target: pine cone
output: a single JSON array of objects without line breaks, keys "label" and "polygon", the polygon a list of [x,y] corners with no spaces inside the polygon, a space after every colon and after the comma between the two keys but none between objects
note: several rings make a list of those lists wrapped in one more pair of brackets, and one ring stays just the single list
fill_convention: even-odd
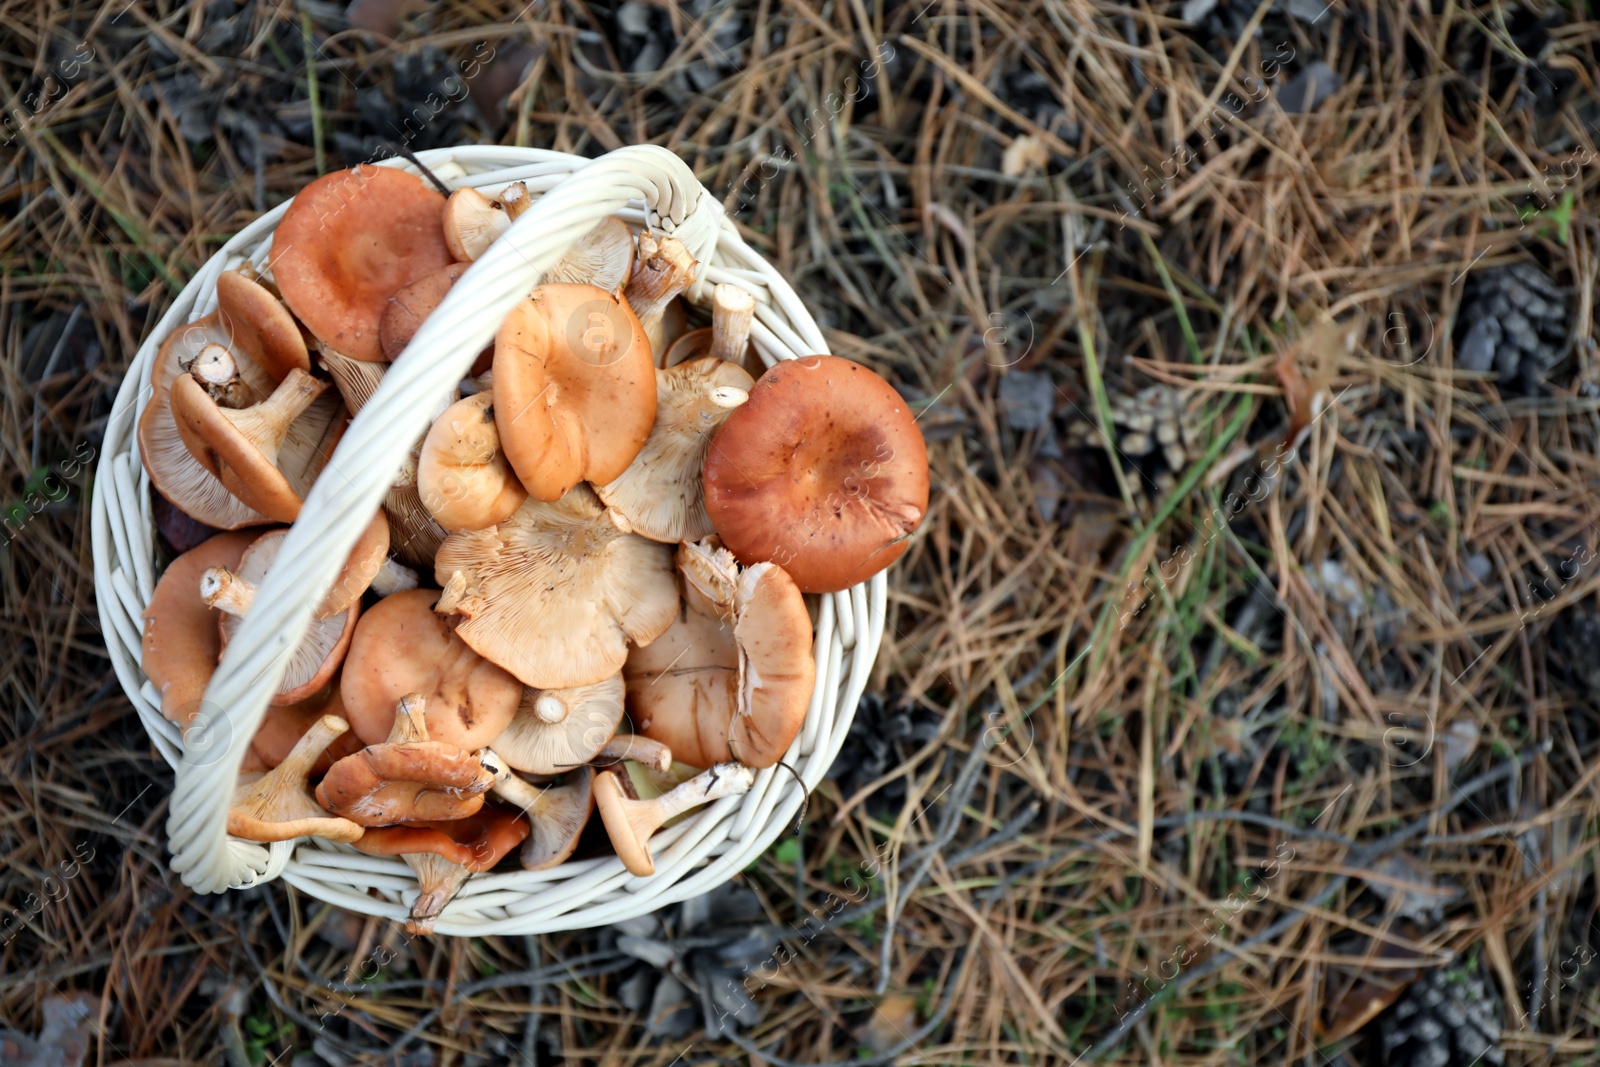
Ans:
[{"label": "pine cone", "polygon": [[1526,261],[1471,273],[1466,284],[1461,311],[1465,331],[1457,351],[1457,366],[1466,371],[1495,371],[1501,384],[1517,392],[1537,393],[1544,374],[1564,356],[1568,333],[1568,306],[1566,296],[1534,263]]},{"label": "pine cone", "polygon": [[[1201,411],[1191,404],[1191,390],[1157,383],[1132,394],[1112,393],[1109,397],[1111,418],[1117,433],[1116,447],[1124,462],[1124,468],[1137,473],[1129,482],[1136,495],[1148,495],[1147,477],[1165,494],[1175,486],[1178,474],[1200,455],[1204,446],[1201,433]],[[1079,417],[1069,424],[1067,433],[1069,444],[1105,448],[1105,440],[1091,421]]]},{"label": "pine cone", "polygon": [[1483,1067],[1502,1067],[1506,1059],[1501,1044],[1501,1001],[1474,964],[1427,970],[1377,1022],[1383,1052],[1381,1063],[1389,1067],[1465,1067],[1474,1063]]}]

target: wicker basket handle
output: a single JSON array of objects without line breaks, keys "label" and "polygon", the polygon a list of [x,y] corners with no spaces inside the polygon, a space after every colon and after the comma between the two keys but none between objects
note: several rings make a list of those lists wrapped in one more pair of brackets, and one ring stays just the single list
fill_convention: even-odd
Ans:
[{"label": "wicker basket handle", "polygon": [[167,822],[173,868],[197,892],[218,892],[277,876],[291,850],[288,843],[268,848],[226,836],[226,815],[240,764],[296,644],[309,627],[313,608],[335,580],[342,563],[381,502],[412,445],[426,430],[435,400],[456,386],[514,306],[575,241],[608,216],[642,200],[651,222],[682,240],[698,261],[707,263],[715,249],[722,220],[722,209],[677,155],[656,146],[632,146],[613,151],[578,169],[542,196],[468,269],[387,372],[374,397],[359,411],[311,492],[208,687],[201,712],[187,732]]}]

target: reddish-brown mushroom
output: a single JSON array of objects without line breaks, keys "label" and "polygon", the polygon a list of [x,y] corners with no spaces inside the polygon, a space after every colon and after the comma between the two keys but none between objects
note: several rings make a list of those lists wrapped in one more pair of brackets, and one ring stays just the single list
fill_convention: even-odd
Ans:
[{"label": "reddish-brown mushroom", "polygon": [[888,383],[865,367],[834,356],[813,356],[776,364],[757,381],[745,404],[731,412],[714,438],[704,467],[705,507],[717,534],[743,565],[775,561],[804,592],[837,592],[864,581],[886,568],[906,550],[908,539],[927,510],[929,487],[926,446],[909,408]]},{"label": "reddish-brown mushroom", "polygon": [[256,536],[254,532],[219,533],[173,561],[158,582],[143,616],[141,667],[160,695],[162,715],[176,724],[186,727],[200,710],[203,693],[214,672],[223,647],[218,622],[220,613],[205,603],[198,592],[201,576],[212,567],[237,568],[241,557]]},{"label": "reddish-brown mushroom", "polygon": [[394,168],[363,165],[327,175],[310,183],[296,197],[274,231],[272,272],[285,302],[310,332],[337,352],[356,360],[384,360],[378,327],[390,296],[403,286],[452,262],[441,227],[446,199],[416,176]]},{"label": "reddish-brown mushroom", "polygon": [[445,905],[473,873],[489,870],[529,835],[529,822],[517,811],[487,805],[473,815],[451,821],[428,821],[400,826],[371,828],[353,844],[359,851],[380,856],[399,855],[418,876],[419,894],[412,905],[406,931],[414,935],[430,935]]}]

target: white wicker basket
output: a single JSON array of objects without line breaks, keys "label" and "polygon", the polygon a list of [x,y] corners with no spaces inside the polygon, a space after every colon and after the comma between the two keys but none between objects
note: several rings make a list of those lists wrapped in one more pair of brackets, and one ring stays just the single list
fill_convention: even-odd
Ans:
[{"label": "white wicker basket", "polygon": [[[237,770],[293,646],[412,445],[425,430],[435,399],[458,383],[511,308],[576,239],[610,214],[678,236],[702,265],[688,299],[702,305],[718,281],[737,282],[758,299],[753,341],[766,362],[829,351],[820,330],[785,280],[746,244],[681,159],[662,148],[627,147],[593,160],[534,148],[468,147],[420,152],[422,162],[454,185],[471,185],[492,193],[514,181],[526,182],[536,202],[468,271],[382,380],[380,389],[354,419],[310,495],[208,688],[204,709],[185,735],[160,715],[158,696],[140,669],[141,617],[155,587],[154,528],[135,432],[157,346],[174,329],[214,309],[217,276],[247,261],[264,266],[284,205],[261,217],[227,243],[187,286],[137,354],[118,394],[104,441],[91,507],[95,578],[101,624],[117,675],[156,746],[176,773],[168,824],[173,869],[197,892],[220,892],[282,877],[311,896],[363,913],[403,920],[417,891],[414,875],[400,859],[372,857],[318,838],[263,845],[227,836],[224,821]],[[780,767],[761,771],[750,794],[713,804],[652,840],[658,872],[647,878],[632,877],[613,857],[566,863],[549,871],[476,874],[445,909],[435,929],[449,935],[534,933],[610,924],[707,891],[750,864],[785,830],[840,749],[878,649],[885,620],[886,581],[882,573],[867,583],[822,599],[816,634],[817,681],[803,730],[787,755],[805,786]]]}]

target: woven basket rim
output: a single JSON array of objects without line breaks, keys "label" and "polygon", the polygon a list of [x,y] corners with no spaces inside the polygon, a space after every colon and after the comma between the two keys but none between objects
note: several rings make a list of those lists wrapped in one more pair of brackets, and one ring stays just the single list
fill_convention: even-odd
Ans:
[{"label": "woven basket rim", "polygon": [[[247,261],[263,267],[283,204],[252,221],[201,268],[141,345],[117,394],[97,469],[91,516],[96,588],[101,624],[116,674],[157,749],[178,774],[170,822],[175,868],[194,889],[215,892],[280,878],[314,898],[367,914],[402,920],[417,892],[415,876],[399,858],[371,857],[320,838],[265,845],[205,834],[225,805],[238,762],[260,716],[242,698],[201,715],[213,753],[202,760],[159,711],[159,699],[138,666],[142,616],[156,581],[155,527],[134,428],[149,391],[146,382],[159,344],[176,329],[213,309],[216,276]],[[881,641],[886,609],[886,577],[882,574],[850,590],[821,597],[816,632],[817,683],[801,734],[787,756],[799,779],[779,767],[760,771],[749,795],[719,801],[651,839],[658,873],[634,878],[614,856],[571,862],[543,872],[499,871],[472,876],[435,923],[436,934],[548,933],[612,923],[706,891],[748,866],[785,829],[840,750]],[[594,213],[629,190],[639,193],[606,214],[682,236],[703,264],[688,299],[703,305],[716,281],[734,281],[758,294],[758,318],[752,339],[766,362],[829,351],[822,333],[786,281],[746,244],[680,159],[652,145],[623,149],[592,160],[542,149],[465,146],[416,153],[450,185],[493,190],[518,180],[528,181],[535,205],[478,263],[507,243],[502,260],[537,277],[540,257],[551,261],[600,218]],[[472,354],[470,339],[440,322],[431,341],[420,331],[411,348],[446,355],[412,363],[364,407],[330,462],[332,468],[358,428],[406,421],[404,390]],[[248,618],[225,655],[207,700],[256,660],[275,655],[249,639]],[[313,491],[295,528],[340,524],[339,506]],[[275,575],[268,574],[258,598],[269,611],[309,614],[311,597],[268,598]],[[411,447],[402,425],[385,440],[388,451]],[[535,234],[521,224],[543,205],[545,230]],[[334,540],[316,540],[321,555],[343,558]],[[340,473],[372,481],[382,474],[342,467]],[[302,570],[326,563],[296,558],[285,565]],[[377,164],[417,172],[410,163],[396,159]],[[448,300],[435,316],[464,311]],[[261,625],[268,636],[292,631]],[[289,591],[317,587],[290,581]]]}]

